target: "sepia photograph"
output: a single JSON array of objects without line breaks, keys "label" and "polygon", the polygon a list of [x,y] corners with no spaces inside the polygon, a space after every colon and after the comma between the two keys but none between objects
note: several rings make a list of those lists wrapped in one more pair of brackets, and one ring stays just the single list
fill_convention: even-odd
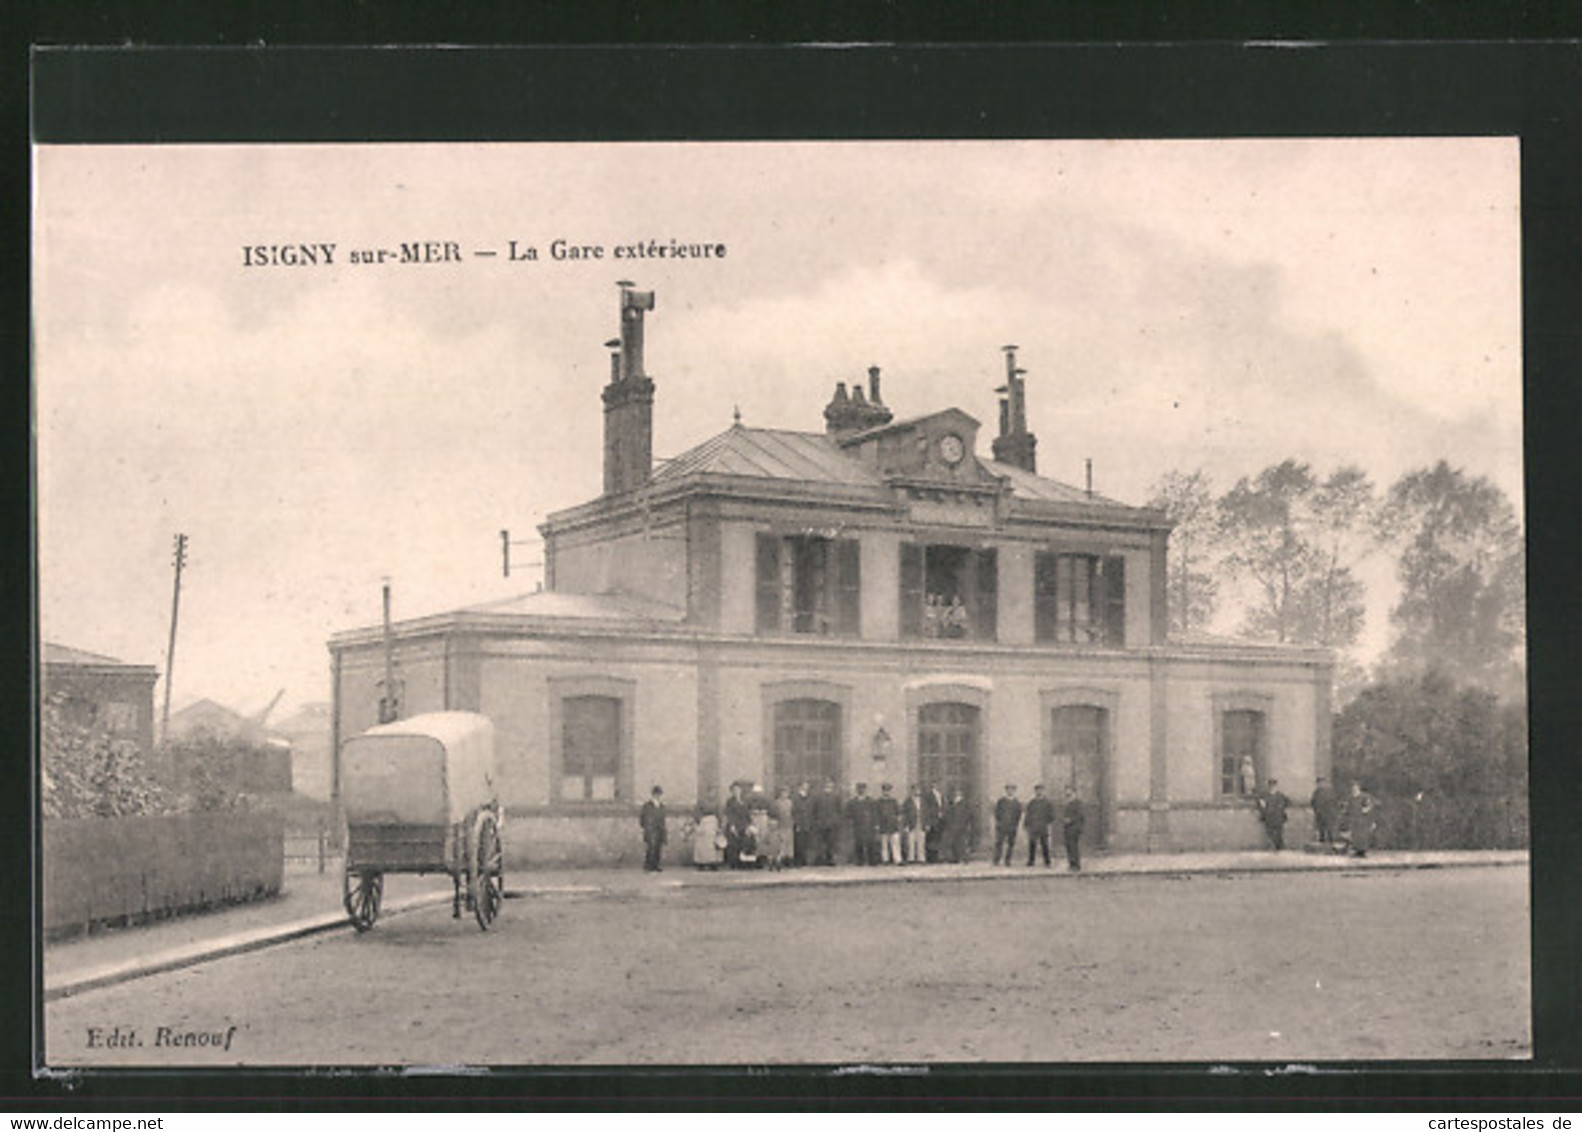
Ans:
[{"label": "sepia photograph", "polygon": [[1531,1061],[1534,1055],[1527,714],[1521,146],[1515,136],[34,145],[33,257],[41,1066],[50,1068],[910,1066]]}]

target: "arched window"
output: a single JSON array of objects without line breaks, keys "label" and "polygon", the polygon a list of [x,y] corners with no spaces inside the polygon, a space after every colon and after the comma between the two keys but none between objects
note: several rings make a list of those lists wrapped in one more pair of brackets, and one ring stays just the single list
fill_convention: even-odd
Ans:
[{"label": "arched window", "polygon": [[917,716],[918,769],[921,785],[936,785],[947,799],[959,788],[970,802],[979,800],[977,773],[980,726],[980,709],[974,705],[956,702],[936,702],[920,705]]},{"label": "arched window", "polygon": [[810,698],[781,700],[773,705],[773,785],[793,788],[804,779],[816,788],[827,778],[841,783],[840,757],[841,745],[841,705],[833,701]]}]

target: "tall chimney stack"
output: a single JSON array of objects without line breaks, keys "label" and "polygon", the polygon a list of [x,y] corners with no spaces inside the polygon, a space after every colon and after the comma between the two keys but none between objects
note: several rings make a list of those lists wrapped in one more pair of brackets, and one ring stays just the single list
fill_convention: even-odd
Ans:
[{"label": "tall chimney stack", "polygon": [[643,345],[643,312],[655,309],[654,293],[635,291],[632,282],[622,280],[620,284],[621,337],[605,345],[620,348],[612,357],[611,380],[602,393],[605,409],[604,458],[604,491],[606,495],[619,494],[641,486],[650,479],[652,468],[652,410],[655,384],[644,372]]},{"label": "tall chimney stack", "polygon": [[1015,353],[1018,347],[1013,344],[1003,347],[1006,358],[1007,379],[1005,385],[995,392],[1005,395],[1000,404],[1000,436],[993,441],[992,450],[997,461],[1032,472],[1036,472],[1036,437],[1027,430],[1027,423],[1024,369],[1017,367]]}]

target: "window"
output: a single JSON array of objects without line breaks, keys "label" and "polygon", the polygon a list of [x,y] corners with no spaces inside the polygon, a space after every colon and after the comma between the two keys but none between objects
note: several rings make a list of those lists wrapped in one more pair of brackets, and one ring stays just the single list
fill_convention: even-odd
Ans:
[{"label": "window", "polygon": [[997,552],[993,549],[940,544],[903,544],[901,548],[900,621],[902,637],[917,638],[995,640],[997,633]]},{"label": "window", "polygon": [[975,705],[953,702],[938,702],[920,705],[917,716],[918,767],[920,785],[936,785],[947,800],[959,788],[967,799],[977,801],[976,772],[980,711]]},{"label": "window", "polygon": [[1080,554],[1059,554],[1046,552],[1038,554],[1035,561],[1035,640],[1042,642],[1096,644],[1119,647],[1125,644],[1125,562],[1123,557]]},{"label": "window", "polygon": [[1256,793],[1265,776],[1265,715],[1260,710],[1224,710],[1220,716],[1219,792],[1224,797],[1250,796]]},{"label": "window", "polygon": [[794,699],[777,702],[773,709],[773,749],[774,785],[794,788],[799,782],[808,781],[816,790],[825,779],[841,782],[840,763],[841,709],[839,703],[817,699]]},{"label": "window", "polygon": [[860,631],[860,556],[858,540],[808,535],[780,536],[760,533],[757,539],[757,628],[760,633],[792,633],[822,635],[857,636]]},{"label": "window", "polygon": [[565,801],[613,801],[619,797],[622,729],[621,725],[622,701],[614,697],[595,695],[567,696],[562,702],[562,764],[560,798]]}]

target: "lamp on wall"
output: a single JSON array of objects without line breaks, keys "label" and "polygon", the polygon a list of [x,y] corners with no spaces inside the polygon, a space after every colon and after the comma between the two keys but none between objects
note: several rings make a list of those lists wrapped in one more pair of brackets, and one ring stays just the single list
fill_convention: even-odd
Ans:
[{"label": "lamp on wall", "polygon": [[877,728],[872,738],[871,754],[874,763],[884,763],[887,759],[894,741],[882,725]]}]

